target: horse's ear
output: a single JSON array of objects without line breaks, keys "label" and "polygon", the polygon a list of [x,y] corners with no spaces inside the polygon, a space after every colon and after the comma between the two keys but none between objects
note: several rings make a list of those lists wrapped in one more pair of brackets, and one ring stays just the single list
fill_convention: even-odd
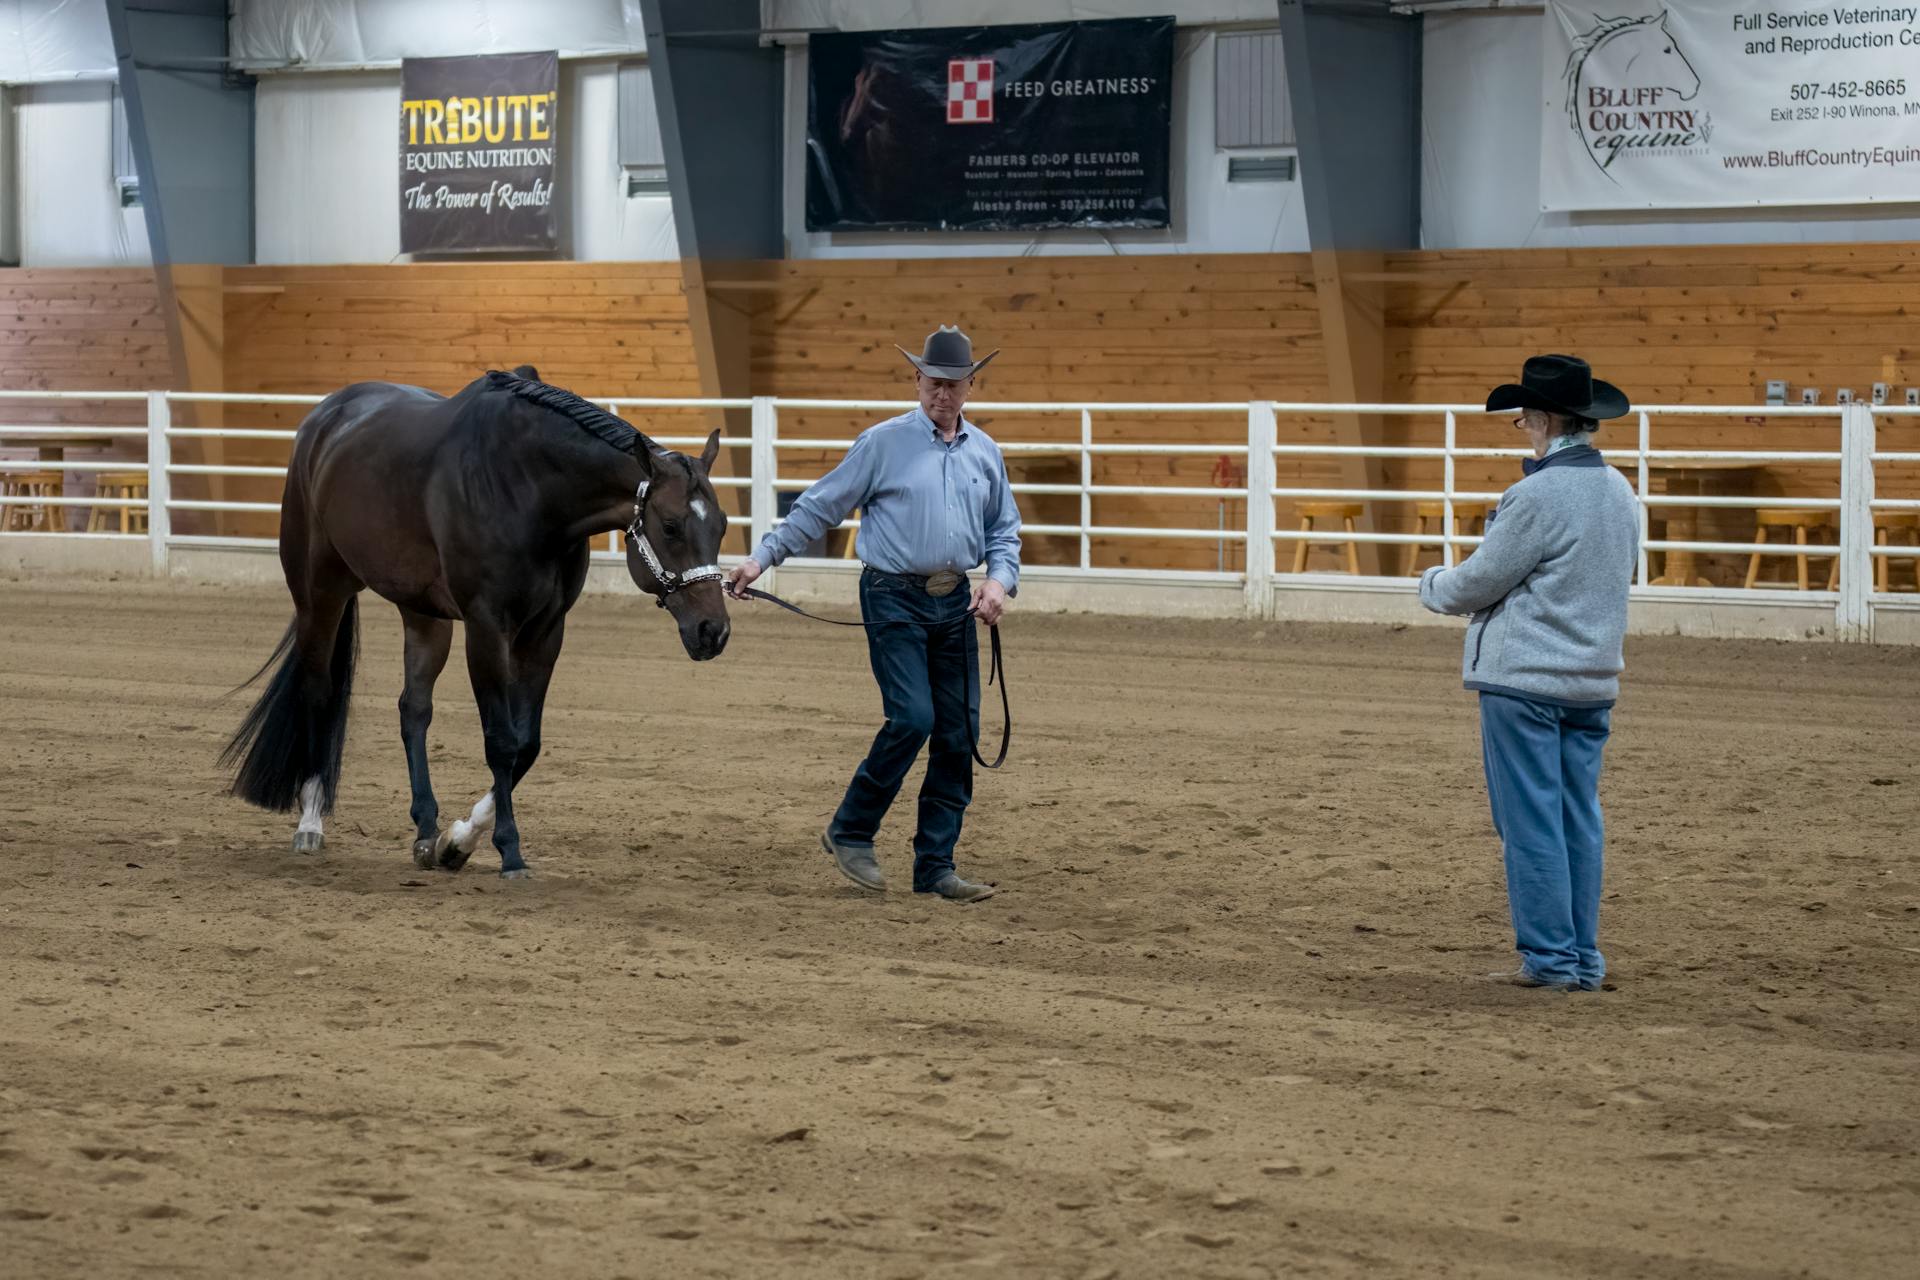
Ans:
[{"label": "horse's ear", "polygon": [[710,475],[713,465],[717,458],[719,451],[720,428],[715,428],[710,434],[700,457],[699,462],[703,472]]},{"label": "horse's ear", "polygon": [[511,372],[518,377],[534,381],[541,381],[540,376],[536,368],[529,364],[522,364],[514,368]]}]

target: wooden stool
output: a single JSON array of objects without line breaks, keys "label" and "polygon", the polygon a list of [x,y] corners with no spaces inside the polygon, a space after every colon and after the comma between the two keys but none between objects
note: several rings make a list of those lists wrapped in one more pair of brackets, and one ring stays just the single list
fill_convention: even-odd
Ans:
[{"label": "wooden stool", "polygon": [[128,500],[145,500],[148,495],[148,474],[144,472],[104,473],[98,477],[97,502],[91,511],[88,523],[88,532],[108,530],[111,509],[118,507],[118,531],[122,533],[144,533],[148,531],[147,510],[123,505]]},{"label": "wooden stool", "polygon": [[[1805,546],[1809,541],[1809,533],[1831,525],[1832,513],[1818,510],[1786,508],[1761,508],[1756,510],[1756,550],[1751,554],[1744,585],[1750,589],[1757,586],[1762,556],[1780,556],[1790,554],[1783,543],[1780,551],[1762,551],[1757,548],[1767,545],[1766,531],[1770,527],[1793,529],[1793,544]],[[1809,590],[1808,555],[1795,554],[1798,590]],[[1826,588],[1830,590],[1837,586],[1838,562],[1837,556],[1833,561]]]},{"label": "wooden stool", "polygon": [[[1490,504],[1482,500],[1453,502],[1454,517],[1453,536],[1462,535],[1462,522],[1479,522],[1475,532],[1483,532]],[[1416,523],[1415,536],[1426,534],[1429,520],[1433,522],[1436,532],[1444,528],[1445,504],[1437,501],[1422,501],[1415,504]],[[1422,546],[1443,544],[1421,542],[1410,545],[1407,572],[1408,577],[1418,574],[1418,562]],[[1444,550],[1441,558],[1444,564]]]},{"label": "wooden stool", "polygon": [[[1356,529],[1355,521],[1364,511],[1364,504],[1340,502],[1303,502],[1295,505],[1301,518],[1300,531],[1314,532],[1316,519],[1342,520],[1344,532],[1353,533]],[[1360,573],[1356,541],[1330,538],[1317,541],[1325,545],[1345,545],[1347,549],[1347,572],[1356,575]],[[1297,542],[1293,570],[1295,574],[1305,572],[1312,542],[1303,538]]]},{"label": "wooden stool", "polygon": [[[1892,545],[1891,531],[1913,534],[1911,540],[1903,537],[1898,545],[1913,545],[1920,548],[1920,512],[1881,512],[1876,514],[1875,543],[1881,546]],[[1891,557],[1875,557],[1875,591],[1883,593],[1891,591]],[[1915,590],[1920,590],[1920,556],[1906,560],[1914,578]]]},{"label": "wooden stool", "polygon": [[[63,496],[63,474],[59,472],[10,473],[0,473],[0,492],[12,497],[47,498],[57,499]],[[50,532],[64,530],[64,508],[55,505],[19,506],[10,505],[4,508],[4,520],[0,525],[4,530],[31,530],[41,524]]]}]

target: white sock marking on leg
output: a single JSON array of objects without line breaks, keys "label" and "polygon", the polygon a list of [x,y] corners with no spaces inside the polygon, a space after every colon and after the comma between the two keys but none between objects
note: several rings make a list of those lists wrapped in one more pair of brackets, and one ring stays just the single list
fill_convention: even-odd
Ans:
[{"label": "white sock marking on leg", "polygon": [[323,813],[324,793],[320,777],[315,776],[304,783],[301,790],[302,814],[296,829],[301,832],[321,833],[323,826]]},{"label": "white sock marking on leg", "polygon": [[467,819],[456,821],[451,829],[450,841],[464,852],[471,853],[478,841],[479,837],[492,827],[495,813],[494,798],[490,790],[477,801]]}]

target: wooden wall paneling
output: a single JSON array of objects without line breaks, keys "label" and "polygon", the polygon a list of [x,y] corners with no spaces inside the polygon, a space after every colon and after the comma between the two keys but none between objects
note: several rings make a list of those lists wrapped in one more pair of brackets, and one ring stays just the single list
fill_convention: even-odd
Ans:
[{"label": "wooden wall paneling", "polygon": [[[0,270],[0,387],[29,390],[143,390],[166,385],[170,379],[168,344],[154,273],[147,269],[8,269]],[[0,421],[13,425],[78,425],[131,426],[145,423],[143,404],[10,401],[0,405]],[[143,438],[118,438],[106,449],[62,446],[66,457],[88,461],[123,459],[136,466],[146,456]],[[96,482],[92,473],[66,473],[66,494],[76,497],[92,492]],[[88,513],[85,508],[65,508],[69,526],[80,528]],[[38,457],[36,447],[7,449],[5,455],[20,461]]]},{"label": "wooden wall paneling", "polygon": [[[914,347],[937,322],[959,321],[983,347],[1005,349],[976,390],[977,400],[1334,399],[1313,264],[1307,255],[1143,255],[1036,259],[799,261],[707,268],[709,290],[746,323],[749,388],[757,395],[911,397],[909,371],[892,344]],[[1383,399],[1475,403],[1534,351],[1574,350],[1641,402],[1755,402],[1767,376],[1866,394],[1873,380],[1920,386],[1920,245],[1886,244],[1388,253],[1356,283],[1379,286]],[[486,368],[533,362],[550,381],[598,394],[697,395],[703,388],[679,263],[535,263],[226,268],[219,351],[227,389],[322,393],[363,377],[386,377],[452,392]],[[151,271],[0,271],[0,379],[13,386],[162,387],[173,380]],[[1832,448],[1837,428],[1823,422],[1655,419],[1658,446]],[[1097,415],[1097,438],[1239,443],[1243,417]],[[1208,527],[1221,519],[1218,499],[1109,496],[1095,503],[1097,522]],[[1100,457],[1096,482],[1208,487],[1217,454],[1182,459]],[[1220,557],[1211,541],[1103,540],[1095,563],[1212,568]],[[1004,440],[1077,442],[1078,416],[987,415],[986,429]],[[788,411],[782,433],[847,440],[881,414]],[[1836,483],[1832,467],[1787,465],[1761,478],[1781,494],[1826,494]],[[1329,459],[1280,459],[1279,483],[1331,487],[1350,482]],[[1385,486],[1438,487],[1438,463],[1392,460],[1381,465]],[[1460,485],[1500,491],[1515,477],[1512,464],[1461,462]],[[1382,422],[1385,443],[1438,443],[1439,418]],[[1335,422],[1280,417],[1282,442],[1340,439]],[[226,411],[233,425],[293,425],[302,411],[253,406]],[[1463,441],[1517,444],[1505,425],[1463,416]],[[231,442],[231,461],[281,462],[279,443]],[[682,419],[656,413],[639,424],[656,435],[697,434]],[[1920,497],[1920,476],[1887,471],[1882,492]],[[1410,528],[1410,505],[1375,504],[1381,528]],[[788,475],[830,462],[782,453]],[[1061,539],[1044,554],[1077,557],[1075,540]],[[1607,429],[1630,441],[1632,419]],[[1886,439],[1920,431],[1888,423]]]}]

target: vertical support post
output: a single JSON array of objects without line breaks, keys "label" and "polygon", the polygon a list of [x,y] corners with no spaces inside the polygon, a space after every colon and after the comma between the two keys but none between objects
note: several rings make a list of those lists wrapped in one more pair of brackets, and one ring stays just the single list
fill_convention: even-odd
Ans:
[{"label": "vertical support post", "polygon": [[1264,618],[1269,611],[1274,571],[1274,451],[1277,435],[1274,401],[1266,400],[1248,402],[1248,452],[1245,473],[1247,489],[1246,514],[1245,585],[1247,611],[1251,617]]},{"label": "vertical support post", "polygon": [[168,574],[168,545],[170,538],[170,446],[167,432],[171,424],[170,404],[165,391],[150,391],[147,400],[148,525],[152,570],[156,577],[165,578]]},{"label": "vertical support post", "polygon": [[1650,584],[1649,554],[1646,544],[1650,536],[1650,508],[1646,500],[1649,482],[1648,465],[1648,454],[1650,447],[1650,417],[1643,409],[1638,414],[1637,487],[1639,528],[1637,566],[1638,583],[1643,587]]},{"label": "vertical support post", "polygon": [[[1450,410],[1445,413],[1443,476],[1442,565],[1450,569],[1456,562],[1454,544],[1451,540],[1456,527],[1453,501],[1456,487],[1455,452],[1457,445],[1457,420],[1454,412]],[[1416,544],[1408,564],[1417,565],[1419,550]]]},{"label": "vertical support post", "polygon": [[750,460],[751,474],[749,513],[752,551],[773,527],[776,510],[775,486],[776,464],[777,412],[772,397],[759,396],[752,399],[751,412]]},{"label": "vertical support post", "polygon": [[1835,621],[1837,639],[1860,642],[1870,639],[1871,627],[1869,596],[1873,579],[1872,556],[1872,508],[1874,481],[1871,458],[1876,426],[1869,406],[1855,403],[1842,411],[1841,509],[1839,513],[1839,587]]},{"label": "vertical support post", "polygon": [[1080,414],[1080,482],[1081,486],[1080,511],[1079,566],[1083,571],[1091,568],[1090,540],[1091,516],[1091,487],[1093,478],[1092,457],[1092,415],[1088,408],[1082,407]]}]

